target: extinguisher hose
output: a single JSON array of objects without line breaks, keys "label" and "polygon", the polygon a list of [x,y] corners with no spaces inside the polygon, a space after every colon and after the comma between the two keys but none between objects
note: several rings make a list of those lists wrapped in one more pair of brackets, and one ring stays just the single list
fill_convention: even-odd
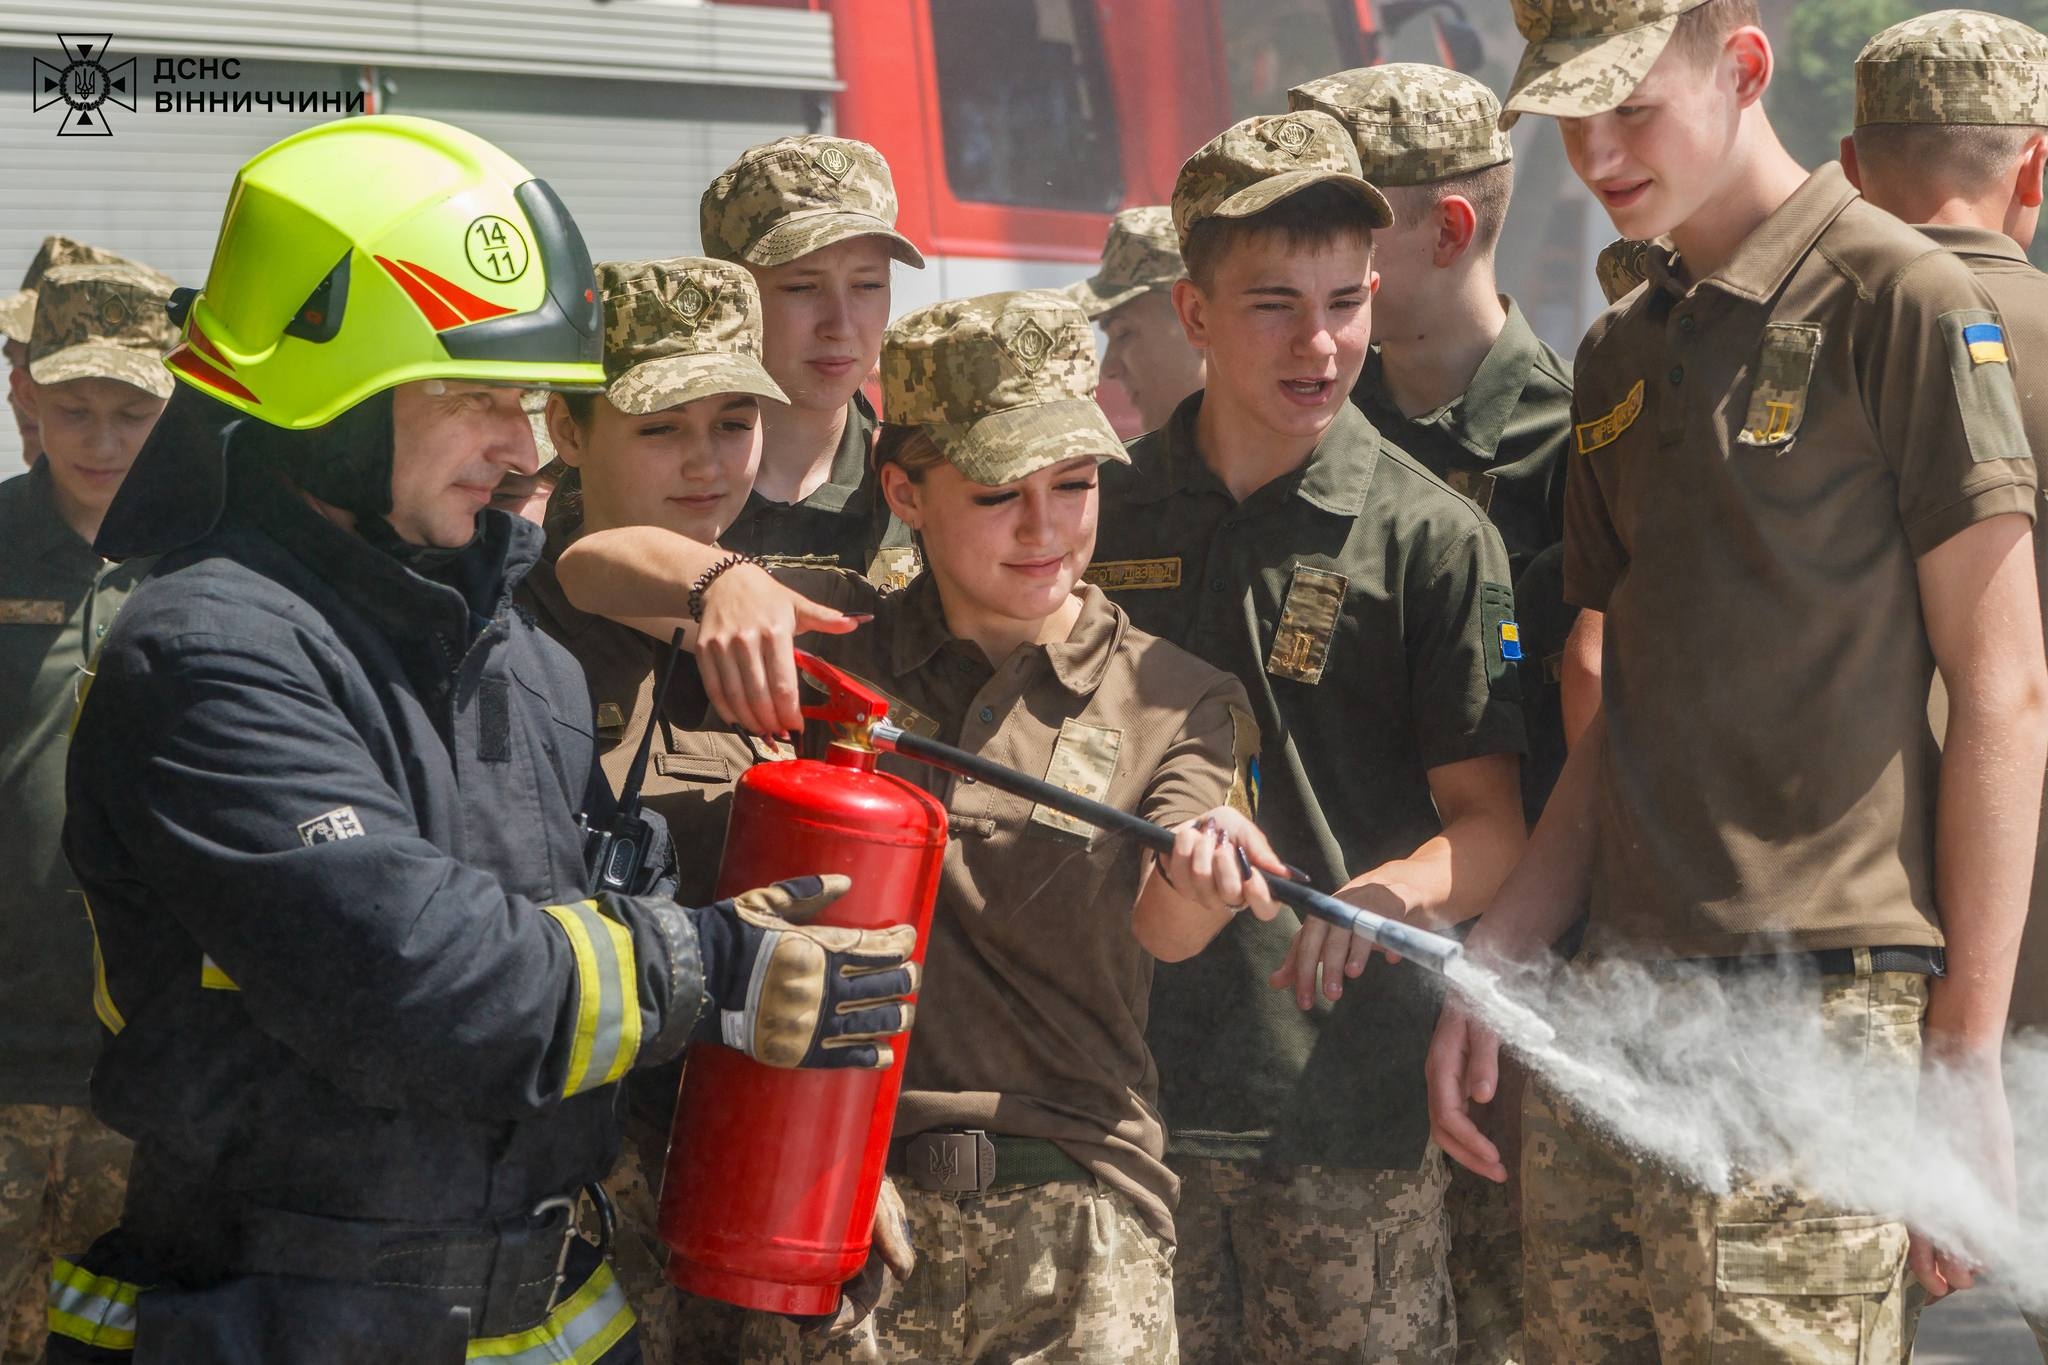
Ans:
[{"label": "extinguisher hose", "polygon": [[[876,750],[894,753],[1032,801],[1101,829],[1126,834],[1153,851],[1168,855],[1175,845],[1173,830],[942,742],[913,734],[885,720],[873,722],[867,737]],[[1301,883],[1268,876],[1267,885],[1272,897],[1302,913],[1322,919],[1442,975],[1464,949],[1457,941],[1351,905]]]}]

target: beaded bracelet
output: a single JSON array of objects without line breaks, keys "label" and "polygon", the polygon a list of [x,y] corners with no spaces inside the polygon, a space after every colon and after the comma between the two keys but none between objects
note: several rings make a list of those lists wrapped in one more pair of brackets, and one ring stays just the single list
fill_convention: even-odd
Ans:
[{"label": "beaded bracelet", "polygon": [[717,578],[728,570],[743,564],[750,564],[760,567],[762,561],[751,555],[739,552],[732,552],[717,560],[694,581],[688,596],[688,610],[692,620],[701,621],[707,592]]}]

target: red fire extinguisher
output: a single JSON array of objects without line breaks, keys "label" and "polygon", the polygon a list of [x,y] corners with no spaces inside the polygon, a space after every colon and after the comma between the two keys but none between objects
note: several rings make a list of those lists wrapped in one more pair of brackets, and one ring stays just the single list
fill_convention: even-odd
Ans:
[{"label": "red fire extinguisher", "polygon": [[[841,1285],[864,1265],[904,1068],[907,1037],[895,1040],[895,1063],[885,1071],[773,1069],[716,1043],[697,1043],[688,1055],[660,1194],[660,1234],[670,1250],[667,1278],[685,1290],[753,1309],[818,1316],[836,1311]],[[720,897],[802,874],[844,873],[853,884],[816,922],[865,929],[913,922],[918,936],[915,960],[923,961],[945,848],[947,819],[942,803],[909,782],[876,771],[876,754],[863,742],[833,742],[823,760],[800,759],[754,765],[737,784],[718,883]],[[802,709],[806,718],[853,727],[886,716],[886,698],[801,651],[797,666],[829,692],[826,702]]]}]

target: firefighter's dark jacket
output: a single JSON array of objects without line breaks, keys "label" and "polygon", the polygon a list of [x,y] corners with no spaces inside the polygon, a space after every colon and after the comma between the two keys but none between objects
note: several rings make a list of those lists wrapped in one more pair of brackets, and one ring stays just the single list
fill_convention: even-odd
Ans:
[{"label": "firefighter's dark jacket", "polygon": [[321,517],[280,479],[237,465],[223,522],[205,541],[167,556],[133,595],[108,637],[82,706],[71,750],[65,847],[87,896],[100,952],[95,1002],[110,1037],[92,1082],[93,1109],[139,1144],[137,1165],[258,1204],[339,1217],[429,1222],[510,1215],[605,1174],[616,1153],[615,1084],[626,1068],[675,1055],[705,1004],[696,933],[688,913],[663,900],[587,899],[576,814],[596,787],[591,711],[579,666],[512,606],[512,587],[539,555],[539,530],[493,510],[471,548],[427,578]]}]

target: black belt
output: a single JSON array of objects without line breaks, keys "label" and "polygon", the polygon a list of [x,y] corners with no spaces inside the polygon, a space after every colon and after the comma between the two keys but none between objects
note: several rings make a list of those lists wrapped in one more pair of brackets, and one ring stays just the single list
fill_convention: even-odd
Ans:
[{"label": "black belt", "polygon": [[890,1143],[887,1173],[904,1178],[919,1189],[940,1193],[969,1194],[1042,1185],[1056,1181],[1092,1178],[1086,1168],[1048,1140],[990,1134],[983,1130],[934,1130]]},{"label": "black belt", "polygon": [[1703,966],[1723,974],[1765,969],[1791,969],[1824,976],[1890,973],[1905,973],[1940,978],[1946,976],[1945,952],[1942,948],[1916,945],[1899,945],[1864,948],[1835,948],[1783,954],[1763,954],[1676,960],[1678,964]]},{"label": "black belt", "polygon": [[[566,1196],[545,1200],[528,1213],[486,1222],[451,1225],[396,1224],[329,1218],[265,1208],[242,1208],[233,1217],[236,1233],[229,1270],[247,1274],[278,1275],[406,1288],[424,1292],[468,1313],[472,1337],[495,1337],[524,1331],[544,1321],[564,1294],[572,1248],[579,1240],[576,1197]],[[585,1187],[598,1210],[601,1227],[600,1255],[609,1242],[614,1220],[610,1203],[599,1185]]]}]

